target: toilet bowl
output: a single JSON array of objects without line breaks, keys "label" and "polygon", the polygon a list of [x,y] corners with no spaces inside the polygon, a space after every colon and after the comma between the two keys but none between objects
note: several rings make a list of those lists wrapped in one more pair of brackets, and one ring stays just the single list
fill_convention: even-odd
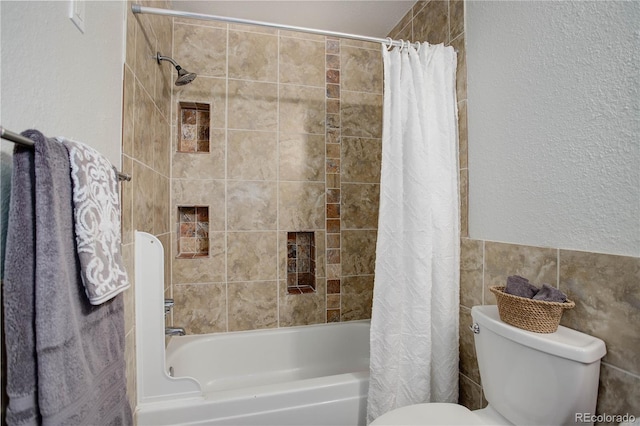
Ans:
[{"label": "toilet bowl", "polygon": [[500,321],[496,305],[472,307],[474,339],[484,394],[488,402],[487,408],[472,411],[458,404],[446,403],[423,403],[399,408],[384,414],[373,421],[370,426],[415,425],[559,425],[586,424],[578,421],[577,413],[595,413],[600,365],[600,361],[606,352],[604,341],[561,325],[555,333],[546,334],[534,333],[511,326]]}]

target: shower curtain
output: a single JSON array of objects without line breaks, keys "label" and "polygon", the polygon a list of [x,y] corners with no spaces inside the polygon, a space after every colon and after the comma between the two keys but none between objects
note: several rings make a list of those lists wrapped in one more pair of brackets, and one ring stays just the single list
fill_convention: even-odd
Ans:
[{"label": "shower curtain", "polygon": [[459,220],[458,158],[457,153],[457,109],[455,91],[456,53],[452,47],[423,43],[418,50],[412,47],[389,51],[383,45],[384,89],[381,187],[370,344],[371,348],[370,381],[367,418],[370,422],[387,411],[407,405],[426,402],[457,402],[458,392]]}]

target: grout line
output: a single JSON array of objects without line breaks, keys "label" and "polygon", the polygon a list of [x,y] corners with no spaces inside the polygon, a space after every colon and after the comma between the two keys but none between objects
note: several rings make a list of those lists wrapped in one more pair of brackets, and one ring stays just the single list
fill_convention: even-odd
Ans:
[{"label": "grout line", "polygon": [[228,176],[228,137],[229,105],[229,25],[224,23],[224,28],[226,36],[225,67],[225,106],[224,115],[225,119],[224,140],[224,151],[225,155],[224,160],[224,234],[224,275],[225,297],[225,316],[226,318],[225,331],[229,333],[229,291],[228,268],[229,247],[228,242],[228,184],[227,180]]}]

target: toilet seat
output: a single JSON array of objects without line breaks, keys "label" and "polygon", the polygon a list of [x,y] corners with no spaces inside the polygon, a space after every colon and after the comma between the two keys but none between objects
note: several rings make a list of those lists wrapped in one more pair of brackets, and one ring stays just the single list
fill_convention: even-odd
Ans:
[{"label": "toilet seat", "polygon": [[478,425],[488,425],[481,418],[465,407],[461,405],[450,403],[423,403],[400,408],[387,412],[373,421],[369,426],[408,426],[451,425],[463,425],[467,426]]}]

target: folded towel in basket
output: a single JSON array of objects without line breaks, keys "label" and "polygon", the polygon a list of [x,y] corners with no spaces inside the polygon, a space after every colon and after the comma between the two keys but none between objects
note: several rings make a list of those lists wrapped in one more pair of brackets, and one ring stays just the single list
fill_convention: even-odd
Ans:
[{"label": "folded towel in basket", "polygon": [[68,150],[71,169],[71,176],[73,183],[73,201],[77,250],[81,266],[81,276],[87,297],[92,305],[100,305],[130,287],[127,274],[121,254],[120,225],[120,207],[117,175],[112,165],[104,156],[94,149],[82,143],[62,138],[57,138]]},{"label": "folded towel in basket", "polygon": [[548,285],[549,284],[543,284],[542,288],[539,291],[533,298],[533,299],[537,300],[553,302],[558,302],[563,303],[567,301],[567,296],[561,291]]},{"label": "folded towel in basket", "polygon": [[530,283],[527,279],[517,275],[507,277],[507,283],[505,289],[505,293],[511,294],[517,296],[527,298],[532,298],[538,293],[539,289],[534,285]]}]

